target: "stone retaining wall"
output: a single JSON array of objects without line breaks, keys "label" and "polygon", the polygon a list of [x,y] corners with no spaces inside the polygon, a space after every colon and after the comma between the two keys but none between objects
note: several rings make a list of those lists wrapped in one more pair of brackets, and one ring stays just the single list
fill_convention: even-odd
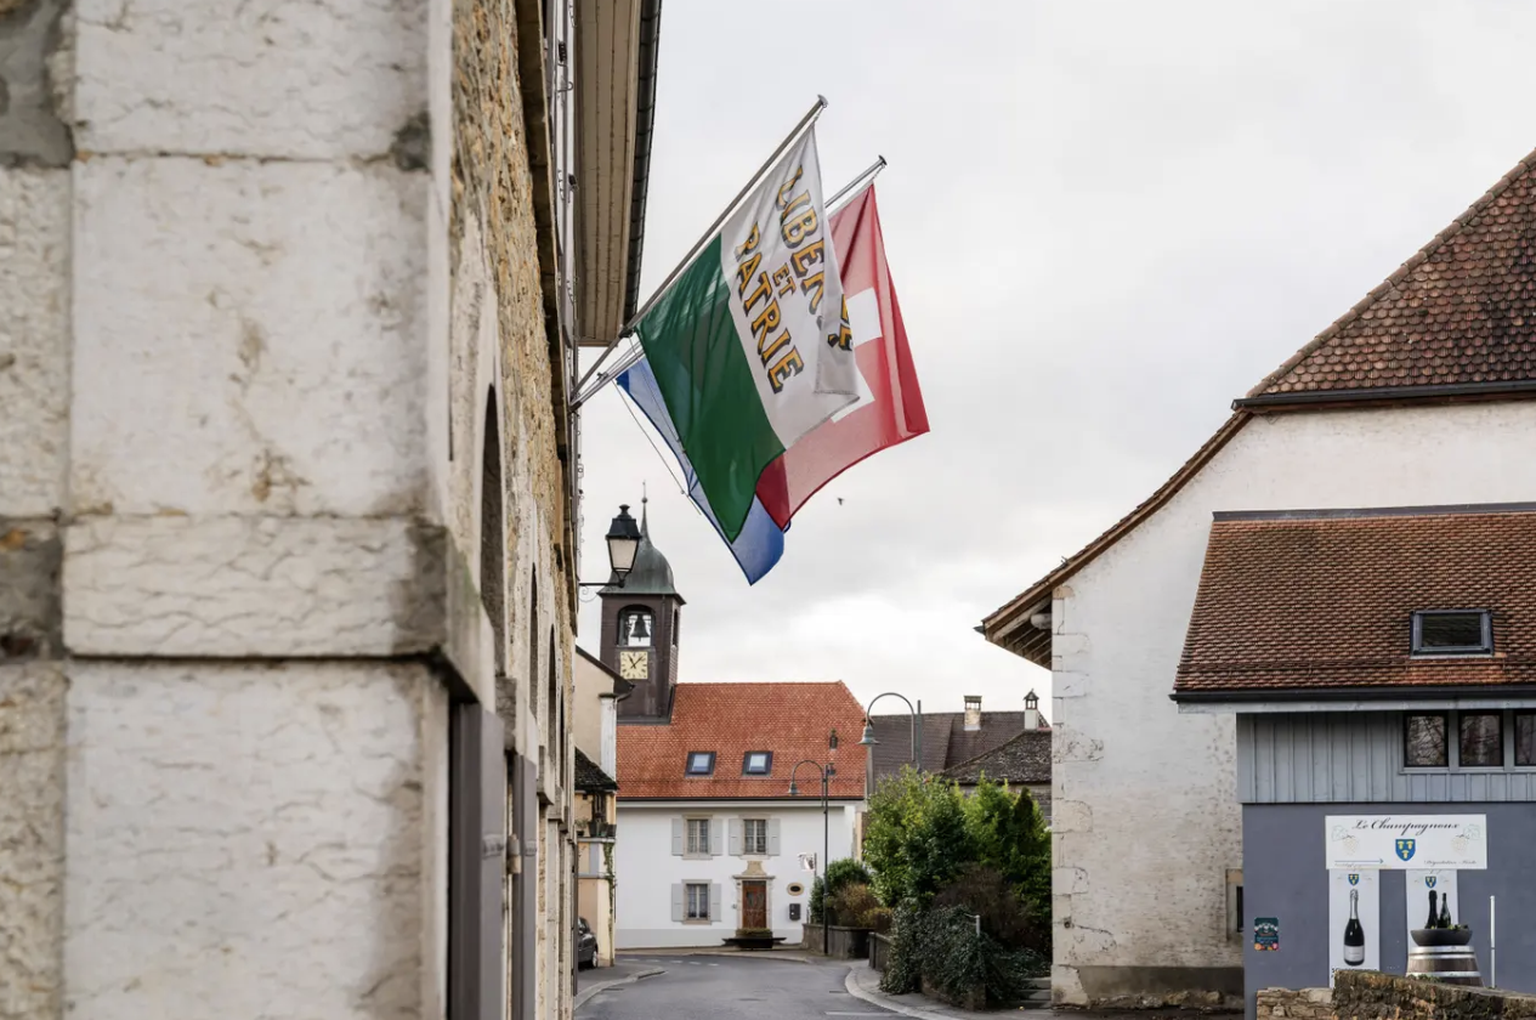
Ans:
[{"label": "stone retaining wall", "polygon": [[1323,988],[1294,990],[1279,988],[1260,989],[1256,994],[1256,1020],[1334,1020],[1331,989]]},{"label": "stone retaining wall", "polygon": [[1493,989],[1450,985],[1422,979],[1386,975],[1374,972],[1341,973],[1337,975],[1333,998],[1333,1015],[1339,1020],[1491,1020],[1497,1018],[1520,1020],[1536,1017],[1536,996]]}]

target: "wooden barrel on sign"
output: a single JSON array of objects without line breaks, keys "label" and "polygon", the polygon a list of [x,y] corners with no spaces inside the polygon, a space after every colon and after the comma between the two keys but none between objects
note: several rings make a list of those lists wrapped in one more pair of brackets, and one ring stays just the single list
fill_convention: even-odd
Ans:
[{"label": "wooden barrel on sign", "polygon": [[1483,986],[1476,956],[1470,944],[1472,935],[1470,929],[1415,929],[1411,932],[1414,944],[1409,950],[1406,972],[1408,977],[1422,976],[1431,977],[1445,984]]}]

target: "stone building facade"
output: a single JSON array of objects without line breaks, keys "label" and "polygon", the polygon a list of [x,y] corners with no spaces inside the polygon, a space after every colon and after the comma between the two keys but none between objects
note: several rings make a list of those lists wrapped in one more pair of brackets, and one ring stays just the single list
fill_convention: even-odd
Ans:
[{"label": "stone building facade", "polygon": [[[638,212],[585,198],[611,177],[642,193],[658,3],[572,0],[324,0],[314,5],[0,0],[0,529],[0,1017],[324,1016],[568,1018],[574,977],[575,878],[570,701],[579,515],[577,422],[570,408],[577,341],[610,339],[632,298],[640,241]],[[578,314],[578,301],[616,310],[601,321]]]}]

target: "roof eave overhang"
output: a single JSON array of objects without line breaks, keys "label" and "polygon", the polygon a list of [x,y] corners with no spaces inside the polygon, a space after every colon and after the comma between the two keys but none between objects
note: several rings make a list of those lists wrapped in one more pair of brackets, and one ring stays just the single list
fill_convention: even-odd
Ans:
[{"label": "roof eave overhang", "polygon": [[1386,711],[1401,707],[1421,709],[1458,707],[1472,702],[1485,707],[1513,708],[1536,707],[1536,685],[1524,684],[1502,685],[1380,685],[1326,688],[1292,688],[1255,690],[1175,690],[1169,695],[1183,714],[1284,713],[1351,710]]},{"label": "roof eave overhang", "polygon": [[1536,380],[1511,380],[1477,383],[1382,387],[1294,392],[1269,393],[1235,399],[1232,408],[1257,413],[1284,411],[1347,409],[1396,405],[1523,399],[1536,398]]},{"label": "roof eave overhang", "polygon": [[614,340],[637,307],[654,121],[661,0],[577,0],[575,81],[576,97],[576,148],[575,239],[580,269],[575,284],[579,345],[604,347]]},{"label": "roof eave overhang", "polygon": [[1152,496],[1037,583],[984,619],[979,629],[987,640],[1046,668],[1050,668],[1049,632],[1043,649],[1035,642],[1025,641],[1019,632],[1033,628],[1030,619],[1043,605],[1048,608],[1056,588],[1090,563],[1163,507],[1223,449],[1252,416],[1247,410],[1238,408],[1227,420]]}]

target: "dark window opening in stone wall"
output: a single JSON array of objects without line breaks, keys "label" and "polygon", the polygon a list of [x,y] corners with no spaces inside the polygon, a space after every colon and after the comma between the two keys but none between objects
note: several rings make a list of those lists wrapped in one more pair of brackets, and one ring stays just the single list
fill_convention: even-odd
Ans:
[{"label": "dark window opening in stone wall", "polygon": [[487,399],[481,485],[480,588],[481,600],[492,626],[494,642],[494,666],[498,676],[505,675],[505,583],[501,456],[499,440],[499,423],[495,391],[490,390]]}]

